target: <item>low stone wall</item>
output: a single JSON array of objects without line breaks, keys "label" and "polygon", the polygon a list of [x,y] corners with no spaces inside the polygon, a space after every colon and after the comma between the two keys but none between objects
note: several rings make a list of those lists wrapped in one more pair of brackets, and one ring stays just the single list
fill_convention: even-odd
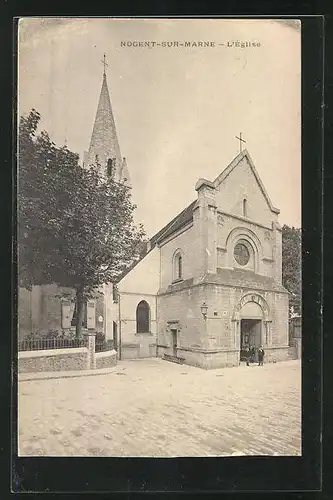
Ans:
[{"label": "low stone wall", "polygon": [[156,343],[150,343],[149,346],[149,353],[150,357],[156,357],[157,350],[156,345]]},{"label": "low stone wall", "polygon": [[240,362],[240,350],[230,350],[228,351],[221,351],[213,353],[209,353],[205,354],[204,359],[204,364],[203,368],[208,369],[213,369],[225,367],[230,367],[239,366]]},{"label": "low stone wall", "polygon": [[140,357],[140,344],[131,344],[127,343],[129,344],[122,344],[121,347],[121,358],[122,360],[127,359],[136,359]]},{"label": "low stone wall", "polygon": [[264,346],[265,355],[264,358],[264,362],[275,362],[286,361],[290,359],[289,354],[289,346],[270,347]]},{"label": "low stone wall", "polygon": [[138,343],[122,343],[121,348],[121,359],[134,359],[143,358],[156,357],[156,343],[152,342],[145,345]]},{"label": "low stone wall", "polygon": [[228,367],[237,366],[239,365],[239,350],[225,351],[216,351],[214,352],[210,351],[206,352],[200,351],[191,351],[179,349],[177,354],[185,359],[185,363],[192,366],[196,366],[205,369],[212,369]]},{"label": "low stone wall", "polygon": [[101,352],[100,353],[96,353],[96,369],[99,369],[111,367],[116,365],[117,363],[117,353],[114,349],[109,351]]},{"label": "low stone wall", "polygon": [[[178,357],[184,358],[184,363],[188,365],[198,367],[204,369],[214,369],[228,367],[239,366],[240,362],[240,354],[239,350],[216,350],[206,351],[191,349],[184,349],[180,348],[176,350]],[[282,347],[264,347],[265,353],[264,362],[274,362],[287,361],[290,357],[290,349],[287,345]],[[158,357],[163,357],[164,354],[172,355],[174,350],[170,347],[162,346],[158,346]]]},{"label": "low stone wall", "polygon": [[296,359],[301,359],[302,355],[302,343],[301,339],[293,339],[293,341],[289,348],[288,353],[289,351],[289,359],[295,360]]},{"label": "low stone wall", "polygon": [[[204,369],[210,369],[226,367],[237,366],[239,365],[239,350],[229,351],[206,351],[191,349],[184,349],[180,348],[176,350],[178,357],[184,358],[184,363],[188,365],[198,367]],[[158,357],[163,357],[164,354],[173,355],[173,349],[170,347],[162,346],[158,346]]]},{"label": "low stone wall", "polygon": [[18,352],[18,372],[23,373],[61,371],[86,370],[87,366],[87,348],[83,347],[79,348],[56,349]]}]

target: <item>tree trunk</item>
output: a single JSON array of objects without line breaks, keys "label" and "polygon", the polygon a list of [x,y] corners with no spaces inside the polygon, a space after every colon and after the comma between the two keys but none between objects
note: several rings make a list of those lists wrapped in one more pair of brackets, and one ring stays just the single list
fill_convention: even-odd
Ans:
[{"label": "tree trunk", "polygon": [[83,293],[84,289],[83,287],[79,287],[76,291],[76,312],[77,310],[76,319],[76,338],[80,338],[82,329],[83,318],[84,310],[84,306]]}]

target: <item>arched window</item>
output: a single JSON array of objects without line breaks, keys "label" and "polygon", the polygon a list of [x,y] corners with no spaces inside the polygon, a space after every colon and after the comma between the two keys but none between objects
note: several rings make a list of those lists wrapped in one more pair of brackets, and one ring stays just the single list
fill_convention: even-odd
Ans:
[{"label": "arched window", "polygon": [[138,305],[136,311],[136,329],[137,333],[148,333],[150,330],[150,309],[148,303],[144,300],[142,300]]},{"label": "arched window", "polygon": [[[256,233],[244,227],[235,227],[229,234],[226,239],[225,246],[227,251],[226,254],[226,266],[233,268],[234,267],[245,266],[246,270],[251,270],[259,274],[264,274],[263,263],[263,256],[264,258],[263,247],[261,241]],[[251,255],[248,261],[248,253]],[[242,245],[237,246],[238,242]],[[243,248],[244,246],[248,249],[247,250]]]},{"label": "arched window", "polygon": [[179,250],[174,254],[173,263],[173,281],[175,281],[183,279],[183,261],[182,254],[180,250]]},{"label": "arched window", "polygon": [[113,158],[114,159],[109,158],[107,161],[107,176],[110,177],[113,175],[114,171],[115,163],[115,159]]},{"label": "arched window", "polygon": [[247,217],[247,201],[244,197],[243,202],[243,216],[246,217]]},{"label": "arched window", "polygon": [[177,278],[180,279],[182,278],[182,256],[180,255],[178,255],[177,260]]}]

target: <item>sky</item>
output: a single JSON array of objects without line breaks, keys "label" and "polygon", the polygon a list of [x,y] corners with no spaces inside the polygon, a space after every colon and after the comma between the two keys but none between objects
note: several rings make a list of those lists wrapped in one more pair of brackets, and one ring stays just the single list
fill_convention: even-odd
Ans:
[{"label": "sky", "polygon": [[[274,206],[280,209],[279,223],[301,227],[301,56],[300,23],[274,20],[202,19],[21,18],[19,25],[19,115],[28,113],[34,107],[42,116],[40,128],[46,130],[57,145],[67,144],[68,148],[83,157],[83,152],[88,149],[102,83],[104,52],[109,65],[106,69],[108,84],[122,156],[126,157],[132,183],[133,200],[137,207],[135,220],[143,223],[149,238],[196,198],[195,183],[200,178],[214,180],[239,152],[239,142],[235,137],[241,132],[249,152]],[[180,46],[186,42],[210,42],[210,47]],[[152,42],[173,42],[171,47],[153,46]],[[237,46],[236,41],[257,44],[249,47]],[[150,42],[149,46],[133,46],[133,42]]]}]

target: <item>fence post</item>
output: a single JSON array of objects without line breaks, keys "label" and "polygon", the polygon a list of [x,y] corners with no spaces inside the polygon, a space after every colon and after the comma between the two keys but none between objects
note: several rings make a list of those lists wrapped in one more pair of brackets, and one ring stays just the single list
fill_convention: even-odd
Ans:
[{"label": "fence post", "polygon": [[87,368],[88,370],[95,369],[96,367],[95,345],[95,342],[96,332],[92,331],[88,331],[83,334],[87,337]]}]

